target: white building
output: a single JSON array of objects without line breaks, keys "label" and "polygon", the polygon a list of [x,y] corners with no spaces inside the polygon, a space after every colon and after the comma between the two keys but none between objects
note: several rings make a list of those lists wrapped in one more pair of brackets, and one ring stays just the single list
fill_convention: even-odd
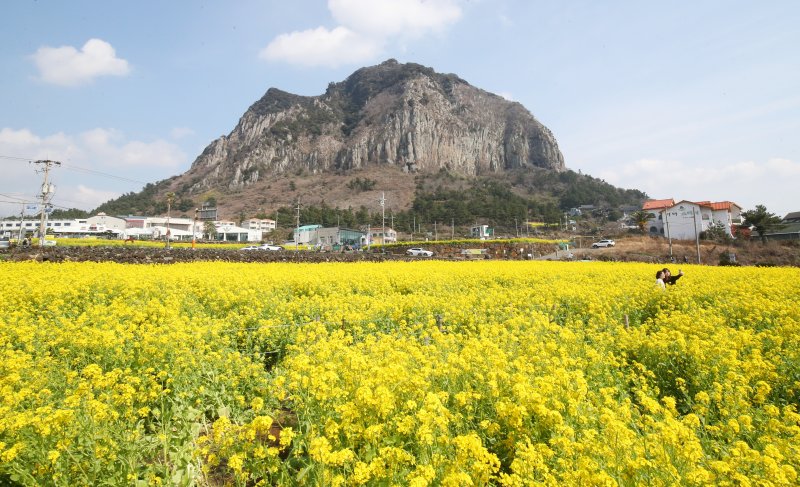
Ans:
[{"label": "white building", "polygon": [[254,230],[233,225],[222,225],[216,226],[216,231],[215,240],[229,242],[257,242],[261,240],[261,232],[258,230]]},{"label": "white building", "polygon": [[647,230],[652,235],[659,235],[673,239],[684,240],[694,239],[702,232],[708,230],[713,223],[721,223],[724,227],[727,234],[733,236],[733,225],[740,224],[742,207],[730,201],[716,202],[705,201],[697,202],[683,200],[676,203],[671,199],[665,200],[651,200],[644,203],[643,209],[650,212],[651,217],[648,221]]},{"label": "white building", "polygon": [[[59,237],[106,236],[117,236],[125,232],[125,220],[117,217],[111,217],[101,213],[93,217],[73,219],[47,219],[45,227],[47,233]],[[10,220],[0,221],[0,235],[13,238],[19,236],[22,230],[22,237],[38,235],[41,221],[38,219]]]},{"label": "white building", "polygon": [[315,224],[313,225],[304,225],[296,228],[293,233],[293,241],[298,244],[316,244],[318,241],[318,230],[322,228],[322,225]]},{"label": "white building", "polygon": [[242,227],[253,230],[258,230],[261,234],[263,239],[265,234],[270,233],[276,229],[276,221],[269,219],[257,219],[253,218],[243,222]]},{"label": "white building", "polygon": [[191,231],[195,220],[189,218],[171,217],[170,218],[164,217],[147,217],[144,223],[144,228],[165,227],[172,229],[187,231]]},{"label": "white building", "polygon": [[125,219],[108,215],[102,212],[94,216],[89,217],[86,221],[89,229],[103,232],[111,230],[118,234],[124,232],[127,227],[127,223]]},{"label": "white building", "polygon": [[393,229],[389,227],[385,227],[385,236],[383,232],[383,227],[370,227],[370,244],[375,245],[395,243],[397,242],[397,232]]}]

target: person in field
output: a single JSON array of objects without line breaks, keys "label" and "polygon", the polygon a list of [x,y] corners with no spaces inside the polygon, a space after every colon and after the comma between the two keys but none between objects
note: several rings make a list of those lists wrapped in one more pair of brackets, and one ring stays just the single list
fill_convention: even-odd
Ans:
[{"label": "person in field", "polygon": [[662,271],[664,274],[663,279],[664,283],[668,285],[672,285],[676,284],[677,280],[681,278],[684,274],[680,268],[678,274],[672,275],[668,268],[664,268]]},{"label": "person in field", "polygon": [[661,289],[665,289],[664,275],[664,271],[663,270],[659,270],[656,274],[656,286]]}]

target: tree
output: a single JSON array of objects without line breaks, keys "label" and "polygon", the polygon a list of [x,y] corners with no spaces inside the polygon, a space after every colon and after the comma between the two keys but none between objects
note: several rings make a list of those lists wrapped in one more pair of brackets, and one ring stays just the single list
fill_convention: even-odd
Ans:
[{"label": "tree", "polygon": [[764,205],[756,205],[755,209],[742,212],[742,216],[744,220],[744,225],[752,228],[759,233],[762,243],[766,244],[766,234],[771,230],[781,228],[781,218],[772,213],[768,212]]},{"label": "tree", "polygon": [[215,226],[213,222],[207,220],[204,224],[204,233],[208,236],[206,237],[210,240],[214,239],[217,234],[217,231]]},{"label": "tree", "polygon": [[51,213],[49,218],[54,220],[61,219],[71,219],[86,218],[90,215],[86,211],[74,208],[68,209],[56,209]]},{"label": "tree", "polygon": [[726,243],[730,242],[731,238],[726,229],[725,224],[720,221],[713,221],[704,232],[701,232],[700,237],[707,240],[710,240],[722,243]]},{"label": "tree", "polygon": [[630,219],[638,226],[642,233],[646,233],[646,227],[648,222],[651,217],[650,212],[641,209],[634,212],[630,215]]}]

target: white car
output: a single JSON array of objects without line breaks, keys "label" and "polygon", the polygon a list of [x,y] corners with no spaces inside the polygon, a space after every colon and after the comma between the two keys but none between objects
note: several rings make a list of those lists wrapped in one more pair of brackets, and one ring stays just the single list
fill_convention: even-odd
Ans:
[{"label": "white car", "polygon": [[420,248],[411,248],[406,251],[406,255],[413,256],[418,256],[429,257],[433,256],[433,252],[431,251]]},{"label": "white car", "polygon": [[239,250],[252,251],[262,250],[271,251],[279,251],[283,250],[283,247],[275,245],[269,244],[263,244],[259,245],[253,245],[245,247]]},{"label": "white car", "polygon": [[592,244],[592,248],[600,248],[613,247],[616,245],[615,244],[614,240],[609,239],[605,239],[599,241]]}]

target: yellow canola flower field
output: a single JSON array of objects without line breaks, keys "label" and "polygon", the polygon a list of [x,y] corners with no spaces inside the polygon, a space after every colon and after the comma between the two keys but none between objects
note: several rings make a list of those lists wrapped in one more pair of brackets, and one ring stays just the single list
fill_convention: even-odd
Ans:
[{"label": "yellow canola flower field", "polygon": [[800,270],[784,268],[722,268],[685,266],[685,277],[664,291],[654,285],[655,266],[645,264],[528,262],[424,262],[335,264],[221,264],[127,265],[108,263],[0,263],[0,485],[446,485],[797,485],[800,463]]}]

